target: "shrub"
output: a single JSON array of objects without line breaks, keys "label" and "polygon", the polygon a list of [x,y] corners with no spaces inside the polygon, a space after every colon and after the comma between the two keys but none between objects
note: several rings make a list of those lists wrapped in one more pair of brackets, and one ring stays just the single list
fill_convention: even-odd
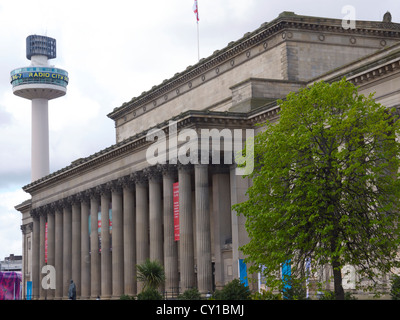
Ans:
[{"label": "shrub", "polygon": [[187,290],[180,295],[178,297],[179,300],[201,300],[202,298],[200,293],[197,288],[193,288]]},{"label": "shrub", "polygon": [[302,282],[297,281],[290,279],[292,280],[288,281],[288,285],[289,287],[284,289],[283,296],[284,299],[291,300],[305,300],[307,299],[307,295],[306,288]]},{"label": "shrub", "polygon": [[241,283],[239,279],[234,279],[234,280],[227,284],[224,288],[220,290],[216,290],[213,296],[214,300],[250,300],[251,292],[250,292],[248,287],[247,287],[242,283]]},{"label": "shrub", "polygon": [[255,293],[251,296],[252,300],[282,300],[282,297],[280,293],[276,294],[275,295],[272,291],[268,291],[262,290],[262,292],[257,292]]},{"label": "shrub", "polygon": [[[321,295],[319,296],[319,300],[335,300],[335,294],[333,291],[327,290],[328,291],[323,291]],[[345,300],[357,300],[357,298],[353,296],[351,292],[345,292],[345,296],[344,294]]]},{"label": "shrub", "polygon": [[392,298],[392,300],[400,300],[400,276],[396,275],[395,274],[391,280],[391,290],[390,294]]},{"label": "shrub", "polygon": [[153,288],[148,288],[137,295],[137,300],[162,300],[163,298],[161,294],[155,289]]}]

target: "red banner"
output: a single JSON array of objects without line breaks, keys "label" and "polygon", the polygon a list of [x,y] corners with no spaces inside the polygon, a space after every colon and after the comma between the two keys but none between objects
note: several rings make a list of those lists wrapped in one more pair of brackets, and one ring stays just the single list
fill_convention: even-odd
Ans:
[{"label": "red banner", "polygon": [[179,184],[178,182],[173,184],[173,202],[174,222],[174,237],[175,241],[179,241],[180,239],[179,219]]},{"label": "red banner", "polygon": [[47,257],[48,255],[48,222],[46,222],[45,225],[45,261],[46,265],[48,261]]}]

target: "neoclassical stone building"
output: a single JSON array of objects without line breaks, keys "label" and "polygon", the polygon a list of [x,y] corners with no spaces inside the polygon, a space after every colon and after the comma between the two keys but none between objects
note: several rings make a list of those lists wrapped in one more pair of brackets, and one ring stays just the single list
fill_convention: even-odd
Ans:
[{"label": "neoclassical stone building", "polygon": [[[222,286],[235,278],[244,278],[246,272],[240,247],[248,241],[243,218],[231,210],[231,205],[244,201],[250,182],[237,171],[232,152],[243,145],[246,138],[262,129],[255,125],[267,120],[278,120],[277,99],[319,80],[333,81],[344,77],[360,86],[360,93],[376,92],[375,100],[389,107],[400,107],[400,24],[384,21],[357,21],[355,29],[343,29],[341,20],[301,16],[286,11],[274,20],[261,26],[200,62],[116,108],[107,116],[115,122],[117,143],[86,158],[76,160],[69,166],[31,183],[23,188],[32,198],[15,207],[22,215],[23,253],[23,282],[32,281],[34,299],[66,299],[70,278],[77,284],[77,299],[118,298],[123,294],[134,295],[140,292],[141,284],[136,281],[136,266],[148,258],[163,263],[166,274],[165,290],[169,296],[196,286],[203,294]],[[40,273],[45,265],[54,266],[56,272],[55,289],[44,289],[41,284],[45,273]],[[204,137],[204,131],[217,133],[225,138],[219,147],[209,136]],[[174,183],[178,188],[179,202],[174,196]]]}]

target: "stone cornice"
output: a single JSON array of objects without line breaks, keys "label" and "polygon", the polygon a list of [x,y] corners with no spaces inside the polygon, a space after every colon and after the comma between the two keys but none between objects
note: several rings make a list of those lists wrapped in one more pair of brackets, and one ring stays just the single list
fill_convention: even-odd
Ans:
[{"label": "stone cornice", "polygon": [[187,127],[197,127],[200,125],[212,127],[221,126],[247,126],[251,125],[247,118],[247,114],[241,113],[202,111],[187,111],[172,119],[166,121],[123,141],[98,152],[91,156],[74,161],[71,165],[66,167],[23,187],[24,191],[31,193],[41,189],[43,187],[48,187],[50,184],[59,182],[60,180],[86,171],[86,170],[93,169],[108,162],[140,149],[152,143],[146,140],[146,135],[149,130],[157,128],[162,130],[167,134],[169,127],[169,121],[177,121],[177,130]]},{"label": "stone cornice", "polygon": [[146,92],[117,108],[107,115],[110,119],[116,120],[144,105],[152,102],[156,103],[156,99],[163,96],[168,97],[168,93],[174,90],[179,90],[177,87],[187,83],[191,88],[191,83],[193,79],[229,61],[238,55],[244,53],[252,47],[264,42],[267,49],[266,40],[272,36],[285,29],[309,30],[317,32],[354,34],[400,38],[400,24],[395,23],[381,22],[357,21],[355,29],[344,29],[342,26],[342,20],[338,19],[320,18],[314,17],[302,16],[289,12],[284,12],[276,19],[269,23],[265,23],[259,28],[252,32],[246,33],[242,38],[237,41],[232,42],[225,48],[217,51],[212,55],[202,60],[194,66],[190,66],[184,71],[158,85],[153,87],[150,91]]},{"label": "stone cornice", "polygon": [[18,205],[17,204],[14,208],[18,211],[22,213],[28,211],[30,211],[32,203],[32,200],[30,199],[28,200],[27,200]]},{"label": "stone cornice", "polygon": [[372,68],[354,76],[349,77],[348,80],[356,85],[362,84],[363,83],[377,78],[390,73],[397,70],[400,70],[400,56],[397,60],[391,61],[384,65],[377,66],[374,68]]}]

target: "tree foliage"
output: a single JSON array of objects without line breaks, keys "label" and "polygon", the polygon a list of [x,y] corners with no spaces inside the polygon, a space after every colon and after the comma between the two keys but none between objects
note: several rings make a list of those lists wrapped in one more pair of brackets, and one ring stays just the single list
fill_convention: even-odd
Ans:
[{"label": "tree foliage", "polygon": [[366,96],[358,94],[358,88],[344,79],[331,84],[319,82],[296,93],[289,94],[285,101],[280,101],[280,119],[275,123],[265,123],[265,130],[256,136],[254,142],[254,157],[258,167],[248,176],[254,183],[248,190],[248,200],[233,207],[236,211],[246,217],[246,227],[251,241],[241,248],[252,266],[251,271],[258,271],[260,265],[265,266],[267,286],[278,289],[282,284],[279,278],[280,266],[286,261],[291,260],[292,277],[304,280],[306,260],[311,257],[313,269],[329,264],[333,271],[336,299],[344,299],[341,270],[344,265],[354,265],[361,278],[370,280],[368,289],[374,289],[375,280],[398,266],[400,185],[398,175],[400,147],[396,137],[399,132],[396,110],[389,109],[375,102],[373,95]]}]

